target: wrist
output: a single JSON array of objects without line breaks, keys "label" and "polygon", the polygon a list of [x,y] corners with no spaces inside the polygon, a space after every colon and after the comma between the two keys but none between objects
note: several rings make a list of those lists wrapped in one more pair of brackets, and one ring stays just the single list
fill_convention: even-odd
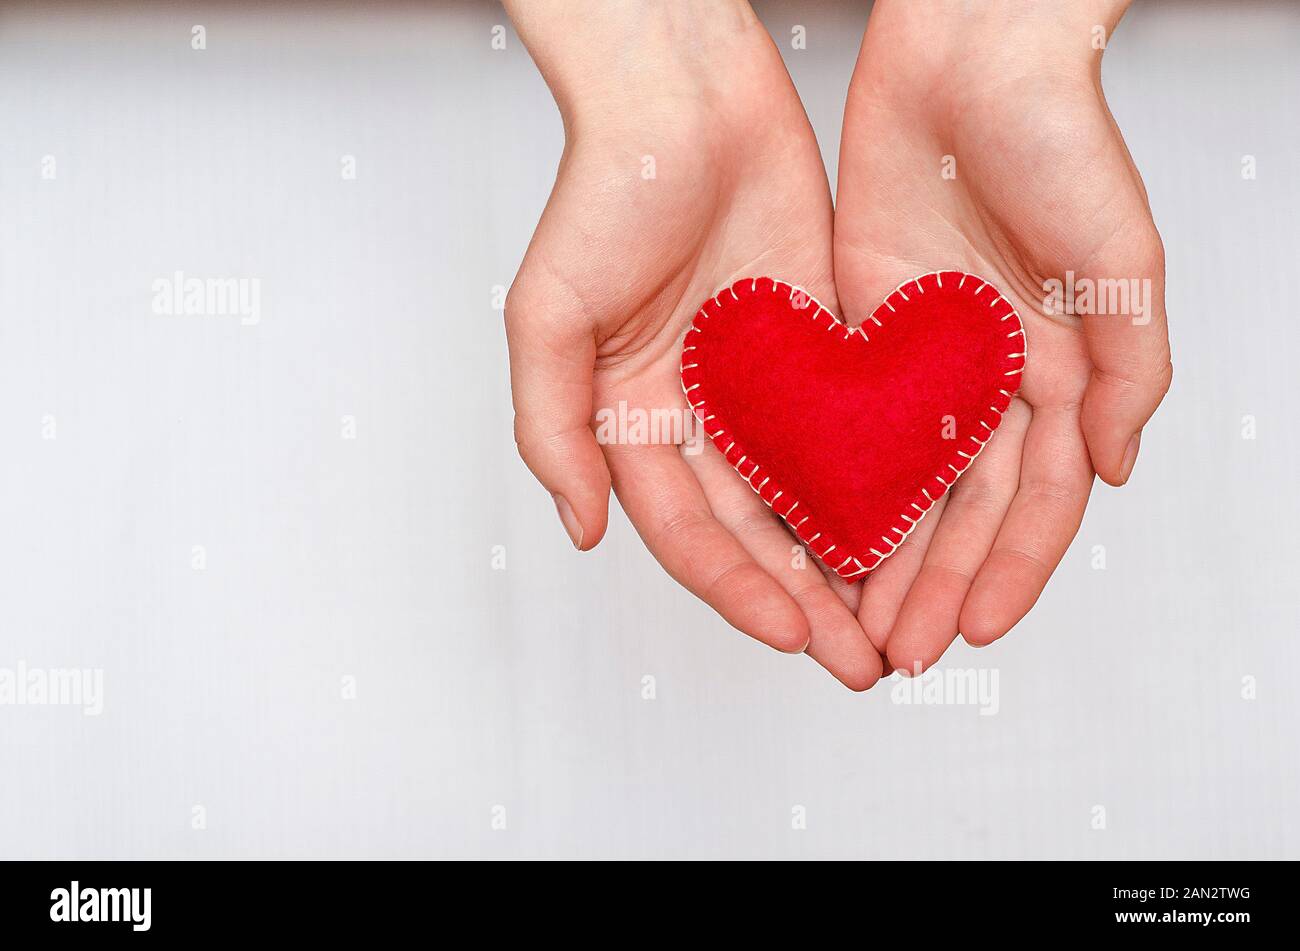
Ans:
[{"label": "wrist", "polygon": [[946,34],[973,30],[987,39],[998,33],[1035,33],[1047,41],[1063,40],[1071,45],[1069,38],[1082,36],[1085,47],[1093,26],[1104,26],[1108,33],[1119,21],[1133,0],[981,0],[977,4],[966,0],[876,0],[871,15],[904,22],[922,31],[921,38],[934,33]]},{"label": "wrist", "polygon": [[897,65],[901,81],[924,83],[925,73],[949,89],[961,87],[973,89],[1031,75],[1048,75],[1060,80],[1078,79],[1094,82],[1099,74],[1101,57],[1113,31],[1132,0],[984,0],[976,5],[962,0],[877,0],[872,12],[862,54],[865,60],[869,43],[874,58]]},{"label": "wrist", "polygon": [[570,134],[577,128],[598,128],[675,121],[706,113],[725,114],[729,102],[743,92],[743,75],[772,43],[746,0],[678,0],[672,3],[615,4],[604,0],[506,0],[506,6],[522,39],[551,90]]}]

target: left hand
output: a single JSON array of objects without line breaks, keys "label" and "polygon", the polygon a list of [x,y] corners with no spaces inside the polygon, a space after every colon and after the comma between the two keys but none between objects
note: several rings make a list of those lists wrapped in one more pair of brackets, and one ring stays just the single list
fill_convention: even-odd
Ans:
[{"label": "left hand", "polygon": [[[899,550],[866,581],[858,613],[864,629],[893,666],[912,674],[936,662],[959,632],[973,645],[986,645],[1007,632],[1031,609],[1078,529],[1095,473],[1111,485],[1122,485],[1131,473],[1142,429],[1169,387],[1172,373],[1165,317],[1163,251],[1143,185],[1100,89],[1100,53],[1090,42],[1100,29],[1108,37],[1126,3],[1053,0],[1031,6],[996,0],[975,7],[957,0],[917,3],[879,0],[873,11],[845,110],[834,240],[836,287],[847,318],[857,324],[898,284],[918,274],[951,267],[989,279],[1017,308],[1025,328],[1029,356],[1021,388],[986,450]],[[1070,271],[1077,281],[1121,281],[1140,290],[1123,314],[1055,314],[1044,306],[1053,280],[1066,281]]]}]

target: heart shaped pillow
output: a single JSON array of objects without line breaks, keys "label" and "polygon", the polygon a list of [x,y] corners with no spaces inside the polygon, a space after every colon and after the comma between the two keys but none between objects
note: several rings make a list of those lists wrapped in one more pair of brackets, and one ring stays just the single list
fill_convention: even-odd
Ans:
[{"label": "heart shaped pillow", "polygon": [[1012,305],[988,282],[960,271],[942,271],[917,277],[896,289],[857,329],[848,327],[798,287],[766,277],[743,279],[703,304],[684,340],[681,381],[688,400],[705,431],[735,469],[817,557],[844,578],[862,578],[894,553],[930,508],[960,477],[992,436],[1019,384],[1026,357],[1024,329]]}]

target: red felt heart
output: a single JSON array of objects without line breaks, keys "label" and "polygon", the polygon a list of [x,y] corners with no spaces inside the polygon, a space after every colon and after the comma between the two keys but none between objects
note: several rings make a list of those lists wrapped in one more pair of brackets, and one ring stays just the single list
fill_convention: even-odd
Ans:
[{"label": "red felt heart", "polygon": [[807,548],[844,578],[862,578],[895,552],[932,505],[954,484],[994,433],[1020,381],[1026,350],[1023,326],[1012,305],[987,281],[955,270],[921,275],[898,288],[857,328],[849,328],[799,288],[767,277],[743,279],[703,304],[684,340],[682,382],[692,409],[719,450],[767,504],[789,524]]}]

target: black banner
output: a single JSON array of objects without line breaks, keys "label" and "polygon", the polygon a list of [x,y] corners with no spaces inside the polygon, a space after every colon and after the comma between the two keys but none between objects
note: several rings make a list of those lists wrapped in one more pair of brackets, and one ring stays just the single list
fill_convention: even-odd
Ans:
[{"label": "black banner", "polygon": [[778,914],[797,928],[800,917],[817,930],[842,923],[878,937],[881,931],[985,941],[1005,935],[1138,936],[1173,941],[1235,939],[1288,921],[1280,908],[1294,869],[1284,863],[933,863],[814,863],[694,865],[641,869],[633,862],[595,873],[578,862],[540,871],[534,863],[302,862],[55,862],[0,863],[0,917],[6,937],[117,939],[272,936],[339,938],[403,935],[413,927],[471,925],[486,937],[528,922],[538,936],[588,933],[622,923],[629,936],[649,931],[665,937],[711,932],[731,936],[768,930]]}]

